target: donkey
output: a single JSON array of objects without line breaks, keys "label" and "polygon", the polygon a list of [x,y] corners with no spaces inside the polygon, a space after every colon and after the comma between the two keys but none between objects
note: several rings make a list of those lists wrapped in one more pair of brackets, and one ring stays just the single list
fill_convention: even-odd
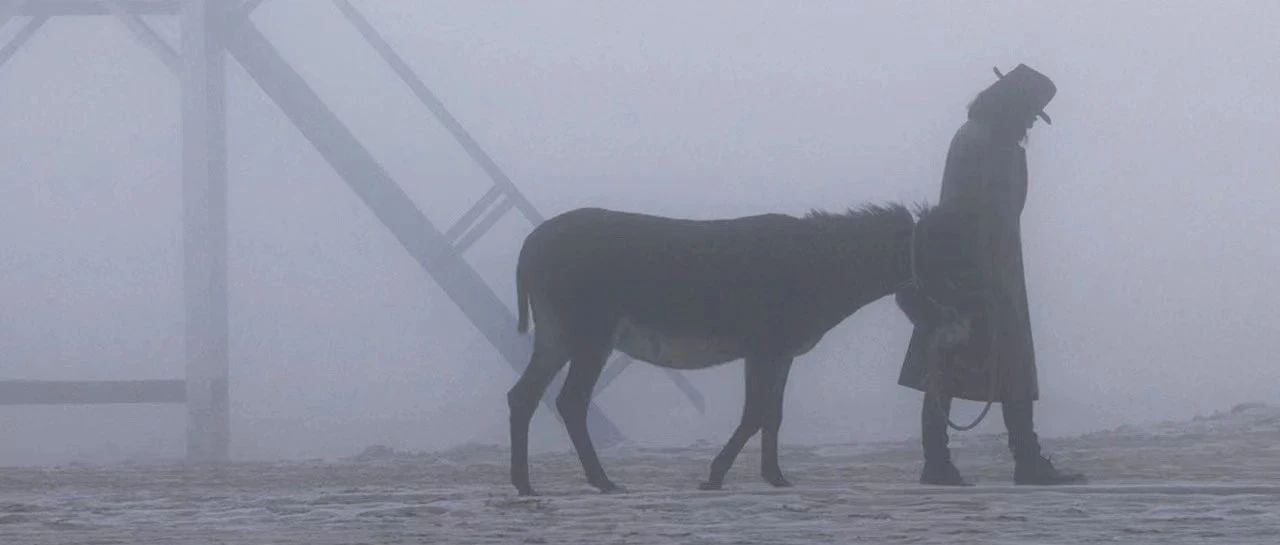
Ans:
[{"label": "donkey", "polygon": [[740,423],[711,465],[709,478],[699,486],[705,490],[719,489],[736,456],[756,431],[762,431],[762,476],[770,485],[790,486],[780,469],[777,450],[785,386],[793,359],[811,350],[824,334],[865,305],[893,293],[911,280],[914,214],[902,205],[869,205],[842,213],[812,212],[803,217],[774,214],[706,221],[667,218],[592,208],[574,210],[545,221],[527,237],[520,252],[516,275],[520,333],[528,331],[530,310],[536,323],[532,360],[509,393],[512,482],[520,495],[534,495],[528,472],[528,429],[534,410],[550,381],[567,362],[571,365],[556,404],[589,483],[604,493],[622,490],[607,477],[589,437],[586,416],[593,389],[611,352],[616,349],[636,359],[672,369],[700,369],[744,358],[746,396]]}]

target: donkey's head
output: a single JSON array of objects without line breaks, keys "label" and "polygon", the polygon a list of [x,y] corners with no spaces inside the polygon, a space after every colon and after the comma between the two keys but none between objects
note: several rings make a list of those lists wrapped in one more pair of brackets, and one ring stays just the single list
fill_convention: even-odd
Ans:
[{"label": "donkey's head", "polygon": [[911,248],[911,280],[917,290],[930,299],[944,305],[954,307],[965,307],[977,303],[982,297],[983,281],[979,258],[980,252],[976,226],[978,219],[976,213],[962,208],[920,206],[917,211],[918,219],[914,230]]},{"label": "donkey's head", "polygon": [[836,245],[832,250],[847,266],[842,269],[851,272],[853,277],[844,279],[851,287],[863,293],[859,299],[871,300],[891,293],[911,279],[911,242],[915,221],[913,213],[901,204],[870,204],[848,210],[842,213],[812,211],[805,218],[831,233]]}]

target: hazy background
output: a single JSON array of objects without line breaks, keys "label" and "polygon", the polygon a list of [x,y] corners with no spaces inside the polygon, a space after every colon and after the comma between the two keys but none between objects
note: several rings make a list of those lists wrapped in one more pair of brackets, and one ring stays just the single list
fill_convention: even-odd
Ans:
[{"label": "hazy background", "polygon": [[[1280,5],[1275,2],[636,2],[425,3],[385,0],[356,3],[546,215],[588,205],[698,218],[843,207],[865,201],[935,201],[946,147],[972,96],[994,78],[990,67],[1027,63],[1054,78],[1060,91],[1048,109],[1057,124],[1033,129],[1029,145],[1031,188],[1023,225],[1042,394],[1037,416],[1042,434],[1055,435],[1190,416],[1247,401],[1280,401],[1280,310],[1274,290],[1280,227],[1280,105]],[[439,449],[465,442],[506,444],[506,392],[515,374],[234,62],[229,60],[230,281],[233,457],[340,457],[377,443],[407,449]],[[176,379],[183,371],[178,83],[113,17],[51,20],[0,72],[0,379]],[[326,1],[272,0],[253,19],[443,230],[488,187],[488,180]],[[796,365],[789,387],[784,442],[838,442],[917,435],[919,394],[894,385],[910,326],[886,298],[847,320]],[[0,407],[0,465],[171,458],[182,455],[185,414],[181,406],[96,406],[92,407]],[[727,438],[741,408],[741,364],[689,374],[707,396],[708,413],[700,416],[662,375],[646,365],[635,365],[598,399],[636,442],[678,444]],[[528,225],[513,213],[467,256],[509,305],[515,254]],[[560,425],[541,408],[533,433],[542,448],[570,448]],[[176,38],[176,21],[160,18],[154,24]],[[7,40],[25,20],[18,18],[0,32]],[[998,415],[981,429],[1001,430]]]}]

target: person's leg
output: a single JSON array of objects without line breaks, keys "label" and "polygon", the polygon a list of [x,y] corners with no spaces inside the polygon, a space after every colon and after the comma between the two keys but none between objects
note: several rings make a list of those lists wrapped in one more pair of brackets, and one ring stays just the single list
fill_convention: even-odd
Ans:
[{"label": "person's leg", "polygon": [[949,439],[946,420],[950,412],[951,398],[947,397],[938,398],[926,392],[921,416],[922,436],[922,444],[926,461],[943,462],[950,462]]},{"label": "person's leg", "polygon": [[948,446],[949,439],[947,425],[947,418],[950,411],[951,397],[938,398],[925,393],[921,416],[922,444],[924,451],[925,462],[920,479],[921,484],[958,486],[967,485],[952,462]]},{"label": "person's leg", "polygon": [[1033,410],[1034,406],[1032,401],[1002,402],[1002,411],[1006,428],[1008,433],[1008,445],[1014,456],[1015,460],[1030,460],[1040,456],[1040,447],[1037,435],[1034,430]]},{"label": "person's leg", "polygon": [[1087,479],[1081,474],[1057,470],[1050,460],[1042,455],[1038,437],[1034,430],[1033,401],[1026,400],[1002,403],[1002,410],[1008,434],[1008,440],[1015,462],[1014,480],[1016,484],[1049,485],[1082,483]]}]

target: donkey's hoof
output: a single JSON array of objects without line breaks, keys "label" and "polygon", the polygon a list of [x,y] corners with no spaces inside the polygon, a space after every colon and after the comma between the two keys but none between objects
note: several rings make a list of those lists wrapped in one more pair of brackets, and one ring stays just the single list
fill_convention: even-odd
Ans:
[{"label": "donkey's hoof", "polygon": [[518,496],[523,497],[535,497],[540,495],[536,491],[531,488],[518,488]]},{"label": "donkey's hoof", "polygon": [[714,481],[706,481],[699,484],[699,490],[708,491],[722,490],[722,483]]},{"label": "donkey's hoof", "polygon": [[602,494],[619,494],[627,492],[627,489],[610,481],[606,481],[602,483],[592,483],[592,486],[596,487]]}]

